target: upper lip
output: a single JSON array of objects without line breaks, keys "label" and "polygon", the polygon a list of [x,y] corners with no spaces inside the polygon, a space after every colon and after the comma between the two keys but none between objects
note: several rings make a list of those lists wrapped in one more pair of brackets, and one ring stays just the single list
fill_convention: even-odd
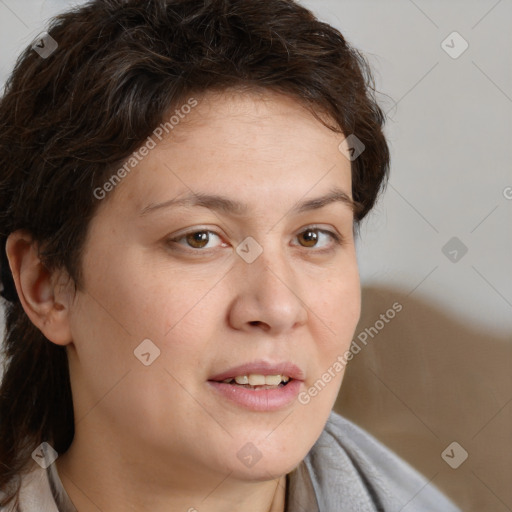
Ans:
[{"label": "upper lip", "polygon": [[227,379],[245,375],[256,374],[268,376],[269,375],[282,375],[290,377],[291,379],[304,380],[304,372],[297,366],[290,362],[285,362],[273,363],[262,360],[251,362],[236,366],[224,371],[209,378],[209,380],[220,382]]}]

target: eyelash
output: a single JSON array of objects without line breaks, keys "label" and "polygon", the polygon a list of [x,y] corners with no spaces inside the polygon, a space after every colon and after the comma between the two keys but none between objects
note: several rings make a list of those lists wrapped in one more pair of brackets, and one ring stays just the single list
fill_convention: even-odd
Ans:
[{"label": "eyelash", "polygon": [[[315,226],[308,226],[295,236],[297,236],[310,230],[325,234],[329,236],[332,239],[335,246],[339,246],[343,245],[344,241],[343,237],[336,232],[319,228]],[[168,238],[166,242],[170,245],[175,244],[182,245],[177,242],[186,238],[187,236],[199,233],[213,233],[216,237],[222,238],[219,234],[212,230],[208,229],[198,229],[190,231],[181,234],[177,237],[172,238]],[[195,248],[189,247],[186,249],[182,249],[186,252],[195,253],[208,253],[216,248],[209,249]],[[324,248],[315,250],[315,247],[307,248],[309,247],[302,247],[305,249],[310,249],[319,254],[330,252],[333,250],[333,247]]]}]

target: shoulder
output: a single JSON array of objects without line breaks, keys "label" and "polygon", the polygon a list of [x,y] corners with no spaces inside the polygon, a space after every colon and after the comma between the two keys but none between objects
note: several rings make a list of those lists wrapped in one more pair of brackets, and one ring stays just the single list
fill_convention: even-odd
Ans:
[{"label": "shoulder", "polygon": [[[0,512],[40,512],[43,510],[46,512],[58,512],[51,490],[47,472],[46,470],[39,466],[35,466],[30,472],[22,475],[18,506],[15,506],[14,503],[5,507],[0,507]],[[5,493],[0,492],[0,498]]]},{"label": "shoulder", "polygon": [[[334,495],[334,500],[354,501],[354,510],[371,510],[413,512],[460,512],[460,510],[429,481],[410,465],[366,431],[333,411],[330,415],[322,433],[305,460],[314,478],[316,487],[324,486],[322,493],[327,492]],[[367,508],[357,509],[357,501],[367,504]]]}]

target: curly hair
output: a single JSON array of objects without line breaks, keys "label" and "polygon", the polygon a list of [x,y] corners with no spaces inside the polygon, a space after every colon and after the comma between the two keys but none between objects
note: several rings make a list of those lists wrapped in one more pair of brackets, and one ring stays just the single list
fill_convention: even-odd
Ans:
[{"label": "curly hair", "polygon": [[93,0],[54,18],[47,30],[59,47],[44,59],[30,46],[20,55],[0,101],[0,256],[6,324],[3,345],[4,373],[0,391],[0,488],[5,490],[0,506],[11,502],[19,493],[20,475],[28,469],[34,447],[47,440],[60,453],[66,452],[74,437],[74,416],[66,348],[50,342],[29,320],[16,293],[5,250],[7,236],[19,228],[28,230],[39,247],[41,260],[48,269],[65,268],[79,289],[81,285],[81,255],[88,226],[99,203],[93,191],[146,140],[171,109],[193,95],[235,87],[267,89],[285,94],[305,105],[324,125],[336,132],[355,135],[365,146],[365,151],[351,163],[353,198],[357,206],[354,219],[355,227],[368,214],[384,186],[389,172],[389,150],[382,130],[385,116],[377,103],[372,73],[364,56],[350,45],[338,30],[323,22],[293,0]]}]

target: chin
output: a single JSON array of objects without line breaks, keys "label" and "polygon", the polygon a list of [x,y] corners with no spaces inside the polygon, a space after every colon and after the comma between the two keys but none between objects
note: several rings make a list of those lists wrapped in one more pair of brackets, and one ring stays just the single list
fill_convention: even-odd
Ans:
[{"label": "chin", "polygon": [[262,459],[252,467],[243,468],[240,463],[235,466],[237,467],[232,467],[228,470],[232,471],[231,477],[240,481],[253,482],[260,482],[278,479],[282,476],[287,474],[293,470],[300,463],[302,459],[298,460],[296,458],[292,461],[289,460],[285,461],[273,462],[267,461],[265,464]]},{"label": "chin", "polygon": [[237,447],[234,456],[225,461],[226,463],[225,471],[228,473],[232,472],[232,477],[245,481],[266,481],[278,478],[288,473],[298,466],[309,450],[291,449],[280,446],[268,446],[268,451],[259,445],[255,445],[250,442]]}]

